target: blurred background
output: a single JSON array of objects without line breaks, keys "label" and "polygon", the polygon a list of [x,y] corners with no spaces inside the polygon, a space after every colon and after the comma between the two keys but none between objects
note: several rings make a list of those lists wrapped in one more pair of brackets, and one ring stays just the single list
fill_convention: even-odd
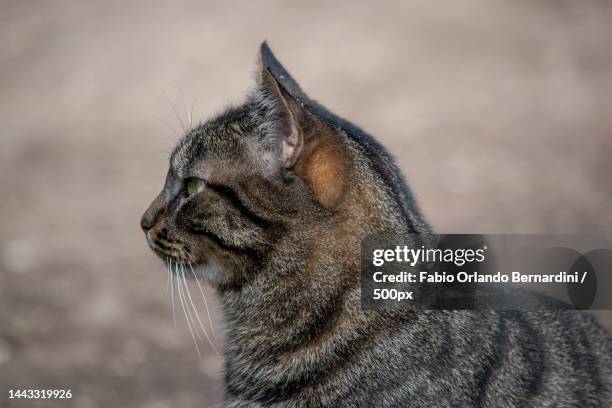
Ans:
[{"label": "blurred background", "polygon": [[[430,222],[440,232],[525,233],[612,232],[612,1],[494,1],[490,0],[377,2],[189,1],[158,2],[0,1],[0,400],[0,406],[125,407],[208,407],[221,402],[221,358],[203,341],[199,358],[180,311],[174,326],[165,270],[147,247],[137,221],[163,183],[170,151],[185,127],[241,100],[250,85],[259,43],[265,39],[310,95],[376,136],[396,157]],[[59,402],[7,401],[8,388],[72,388],[73,400]],[[222,348],[222,326],[214,293],[204,288],[213,315],[218,348]],[[612,328],[612,313],[599,312],[599,318]],[[190,287],[199,308],[203,305],[197,287]]]}]

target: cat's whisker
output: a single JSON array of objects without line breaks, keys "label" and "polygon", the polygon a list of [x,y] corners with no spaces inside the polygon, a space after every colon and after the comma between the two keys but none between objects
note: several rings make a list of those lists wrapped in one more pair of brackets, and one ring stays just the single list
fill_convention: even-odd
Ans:
[{"label": "cat's whisker", "polygon": [[277,245],[263,238],[258,236],[255,236],[251,238],[253,238],[258,242],[266,245],[273,248],[277,246]]},{"label": "cat's whisker", "polygon": [[[266,245],[271,248],[277,248],[281,245],[273,243],[259,236],[252,236],[251,238],[257,242]],[[298,249],[298,246],[292,243],[287,242],[283,242],[282,244],[283,248],[294,250]]]},{"label": "cat's whisker", "polygon": [[190,108],[187,113],[189,121],[189,128],[190,130],[193,129],[193,114],[194,106],[196,101],[194,98],[194,100],[192,103]]},{"label": "cat's whisker", "polygon": [[257,234],[254,234],[250,236],[250,238],[257,242],[268,246],[271,248],[276,248],[282,245],[283,248],[294,250],[299,248],[299,245],[289,242],[283,242],[280,244],[274,243],[267,240],[263,237],[262,236]]},{"label": "cat's whisker", "polygon": [[176,137],[180,138],[181,136],[180,132],[178,131],[169,124],[164,120],[160,119],[160,122],[168,128]]},{"label": "cat's whisker", "polygon": [[165,93],[169,103],[170,104],[174,114],[180,125],[184,133],[187,133],[187,129],[184,122],[180,116],[176,107],[176,106],[170,97],[167,93]]},{"label": "cat's whisker", "polygon": [[206,298],[203,291],[202,287],[191,263],[188,263],[189,266],[196,282],[200,292],[203,299],[211,329],[213,337],[214,338],[216,339],[216,336],[209,309]]},{"label": "cat's whisker", "polygon": [[200,331],[197,325],[196,326],[196,321],[191,310],[186,291],[186,288],[183,288],[182,284],[183,272],[183,264],[178,264],[177,273],[179,280],[179,284],[181,284],[181,288],[182,292],[183,300],[185,304],[190,323],[193,328],[196,335],[199,340],[202,340],[202,335],[201,337]]},{"label": "cat's whisker", "polygon": [[182,271],[182,276],[184,287],[190,302],[199,324],[203,332],[209,343],[215,352],[219,355],[219,353],[210,337],[207,332],[200,318],[199,313],[193,301],[186,281],[184,265]]},{"label": "cat's whisker", "polygon": [[170,286],[170,278],[171,274],[170,274],[168,269],[167,266],[168,261],[168,257],[166,257],[166,261],[165,270],[167,274],[166,287],[166,294],[170,293],[169,292]]},{"label": "cat's whisker", "polygon": [[172,261],[170,258],[166,258],[168,259],[168,269],[170,284],[171,300],[172,308],[173,320],[175,328],[176,328],[176,315],[175,311],[174,292],[174,287],[172,275]]},{"label": "cat's whisker", "polygon": [[197,352],[200,357],[201,357],[201,355],[197,342],[195,335],[188,317],[184,302],[178,273],[178,269],[175,269],[176,280],[177,288],[179,295],[179,297],[186,321],[190,332]]},{"label": "cat's whisker", "polygon": [[[183,285],[181,287],[183,291],[183,298],[187,307],[187,312],[189,315],[189,319],[197,336],[199,340],[202,340],[202,335],[200,334],[200,330],[196,324],[196,319],[192,316],[197,313],[191,313],[191,309],[187,300],[192,300],[191,299],[191,295],[188,292],[187,287],[187,283],[183,281],[185,280],[184,275],[185,270],[183,264],[180,264],[178,271],[178,277],[181,278]],[[194,302],[191,302],[192,307]],[[188,293],[189,295],[189,299],[187,297]]]}]

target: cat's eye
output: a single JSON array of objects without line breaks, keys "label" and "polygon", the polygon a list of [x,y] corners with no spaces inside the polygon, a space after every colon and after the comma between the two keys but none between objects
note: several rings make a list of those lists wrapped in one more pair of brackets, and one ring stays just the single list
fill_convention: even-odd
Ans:
[{"label": "cat's eye", "polygon": [[203,189],[205,185],[205,181],[201,179],[193,177],[186,180],[186,189],[188,196],[191,196],[203,190]]}]

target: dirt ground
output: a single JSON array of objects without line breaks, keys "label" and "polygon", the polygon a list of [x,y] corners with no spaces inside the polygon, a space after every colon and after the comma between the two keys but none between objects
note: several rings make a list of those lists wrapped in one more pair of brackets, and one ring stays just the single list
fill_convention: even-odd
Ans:
[{"label": "dirt ground", "polygon": [[[200,359],[179,311],[175,328],[164,269],[147,247],[138,226],[139,217],[163,183],[168,153],[182,131],[178,119],[199,121],[241,97],[250,85],[258,44],[265,38],[309,94],[377,136],[396,156],[432,225],[440,232],[526,233],[612,232],[612,52],[612,3],[607,1],[509,1],[471,0],[459,2],[410,1],[369,4],[352,1],[310,2],[81,2],[1,2],[0,14],[0,406],[123,407],[211,407],[221,399],[220,358],[202,341]],[[8,402],[8,388],[72,388],[74,399],[60,402]],[[213,311],[218,348],[222,346],[222,326],[213,292],[204,288]],[[612,313],[602,311],[599,317],[612,328]]]}]

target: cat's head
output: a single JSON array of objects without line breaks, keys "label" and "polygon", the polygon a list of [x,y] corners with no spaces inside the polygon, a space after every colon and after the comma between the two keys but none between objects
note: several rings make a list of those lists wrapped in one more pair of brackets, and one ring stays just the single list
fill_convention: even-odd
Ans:
[{"label": "cat's head", "polygon": [[307,111],[303,104],[304,93],[278,63],[264,43],[261,51],[259,72],[256,88],[243,104],[231,109],[188,132],[179,142],[172,154],[164,187],[142,216],[141,225],[149,245],[161,259],[178,264],[191,264],[213,284],[225,285],[238,283],[245,279],[274,253],[279,251],[277,244],[282,237],[321,219],[334,210],[342,200],[346,185],[350,158],[344,148],[333,136],[333,129]]}]

